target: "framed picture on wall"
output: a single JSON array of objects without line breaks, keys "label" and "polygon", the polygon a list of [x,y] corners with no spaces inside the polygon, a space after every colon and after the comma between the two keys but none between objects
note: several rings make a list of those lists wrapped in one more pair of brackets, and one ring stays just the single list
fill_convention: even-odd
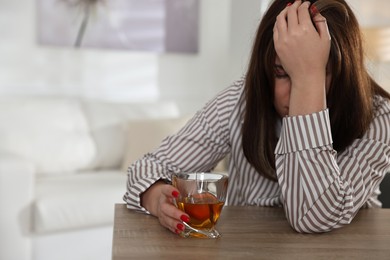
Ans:
[{"label": "framed picture on wall", "polygon": [[78,48],[97,48],[118,49],[140,51],[149,51],[161,53],[171,52],[182,53],[197,53],[199,48],[199,0],[36,0],[37,6],[37,37],[38,43],[43,45],[66,46]]}]

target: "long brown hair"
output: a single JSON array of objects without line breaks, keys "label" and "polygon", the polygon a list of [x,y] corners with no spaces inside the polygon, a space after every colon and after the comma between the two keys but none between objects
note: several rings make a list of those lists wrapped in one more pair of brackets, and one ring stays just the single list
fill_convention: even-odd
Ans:
[{"label": "long brown hair", "polygon": [[[312,2],[326,19],[331,37],[331,47],[329,60],[332,78],[327,96],[327,103],[329,109],[333,142],[333,146],[336,151],[341,152],[357,138],[361,137],[367,130],[373,117],[373,109],[372,100],[374,93],[390,99],[390,95],[378,85],[368,73],[365,66],[362,37],[358,22],[351,9],[344,0],[320,0]],[[272,180],[276,180],[274,151],[277,143],[276,126],[278,115],[273,105],[274,95],[274,65],[276,55],[273,40],[273,28],[277,16],[291,0],[275,0],[270,6],[262,19],[258,29],[252,50],[251,57],[246,75],[245,90],[246,109],[242,131],[242,137],[243,151],[247,159],[260,174]]]}]

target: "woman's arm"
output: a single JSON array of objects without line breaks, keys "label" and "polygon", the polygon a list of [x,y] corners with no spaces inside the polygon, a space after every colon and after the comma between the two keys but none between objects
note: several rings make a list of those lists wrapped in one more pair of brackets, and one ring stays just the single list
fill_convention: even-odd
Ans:
[{"label": "woman's arm", "polygon": [[286,73],[288,74],[291,81],[291,87],[289,105],[289,115],[291,116],[311,114],[326,109],[326,69],[330,51],[331,39],[325,19],[321,14],[317,13],[312,19],[308,10],[310,2],[295,1],[292,5],[287,7],[278,15],[274,30],[274,43],[276,52]]},{"label": "woman's arm", "polygon": [[314,27],[308,12],[309,2],[295,1],[293,5],[288,7],[278,16],[274,31],[274,39],[275,49],[285,70],[291,78],[291,87],[289,113],[290,117],[284,118],[280,139],[275,150],[276,158],[276,170],[279,184],[281,189],[287,218],[293,228],[299,232],[325,232],[349,223],[355,215],[377,188],[385,173],[390,167],[390,109],[388,103],[384,102],[375,117],[364,137],[356,140],[341,154],[337,155],[332,146],[332,137],[328,110],[326,110],[325,92],[326,94],[325,77],[330,45],[330,38],[325,19],[319,13],[313,17]]},{"label": "woman's arm", "polygon": [[150,213],[158,217],[162,225],[175,232],[177,228],[174,224],[179,224],[178,221],[182,220],[182,212],[176,209],[172,202],[173,197],[179,194],[172,194],[178,191],[168,184],[171,179],[171,174],[176,172],[189,171],[209,171],[213,169],[217,163],[229,153],[230,149],[230,134],[229,125],[230,115],[241,93],[243,81],[238,81],[230,87],[221,92],[217,97],[210,102],[191,119],[179,132],[164,139],[157,150],[144,156],[145,157],[133,163],[128,169],[127,193],[123,196],[127,204],[128,208]]},{"label": "woman's arm", "polygon": [[305,116],[290,117],[283,119],[283,127],[280,139],[276,149],[276,162],[277,174],[282,193],[286,215],[292,227],[299,232],[325,232],[350,223],[357,212],[378,187],[386,172],[390,171],[390,105],[388,101],[382,100],[382,104],[368,131],[361,139],[357,139],[342,153],[338,155],[332,148],[332,143],[328,113],[325,111]]},{"label": "woman's arm", "polygon": [[237,102],[242,90],[243,81],[239,81],[234,84],[220,93],[217,97],[210,102],[191,119],[179,132],[164,139],[156,151],[147,154],[141,159],[134,162],[128,169],[128,174],[127,191],[124,198],[130,208],[147,212],[141,204],[140,196],[151,186],[160,180],[166,181],[170,182],[172,173],[186,171],[209,171],[213,169],[217,163],[227,155],[230,151],[230,137],[229,122],[232,111]]}]

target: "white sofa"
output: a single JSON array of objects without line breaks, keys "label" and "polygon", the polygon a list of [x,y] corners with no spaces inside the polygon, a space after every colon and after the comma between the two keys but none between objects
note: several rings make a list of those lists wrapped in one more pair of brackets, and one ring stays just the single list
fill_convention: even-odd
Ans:
[{"label": "white sofa", "polygon": [[126,173],[127,165],[155,146],[165,135],[178,129],[187,121],[187,117],[179,117],[178,107],[171,102],[116,104],[74,98],[50,97],[2,96],[0,102],[0,259],[9,260],[82,259],[105,260],[111,257],[112,230],[114,207],[114,203],[123,203],[122,197],[126,189]]}]

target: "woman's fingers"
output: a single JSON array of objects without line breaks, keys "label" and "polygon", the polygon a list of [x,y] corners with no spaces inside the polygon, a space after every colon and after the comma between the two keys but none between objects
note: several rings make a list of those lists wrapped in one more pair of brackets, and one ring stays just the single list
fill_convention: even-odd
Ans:
[{"label": "woman's fingers", "polygon": [[178,231],[182,231],[184,230],[184,226],[182,222],[186,218],[182,215],[187,216],[182,211],[176,208],[173,204],[167,203],[163,203],[161,206],[161,211],[159,216],[159,220],[161,224],[170,230],[175,233],[178,233]]},{"label": "woman's fingers", "polygon": [[325,18],[316,11],[314,21],[314,25],[311,17],[316,9],[310,5],[309,1],[304,2],[296,1],[293,4],[283,9],[277,18],[274,29],[274,35],[273,35],[275,50],[281,61],[282,65],[291,78],[295,76],[300,76],[311,71],[316,72],[325,68],[328,59],[330,46],[330,38]]},{"label": "woman's fingers", "polygon": [[189,216],[182,211],[177,208],[174,204],[174,199],[179,197],[179,192],[176,188],[171,185],[166,185],[161,190],[162,194],[162,198],[159,203],[160,203],[159,208],[159,213],[158,217],[161,224],[166,227],[170,230],[175,233],[179,233],[184,230],[184,226],[182,222],[184,221],[189,222]]},{"label": "woman's fingers", "polygon": [[294,30],[299,24],[299,22],[297,14],[297,10],[302,3],[302,1],[298,0],[291,5],[287,8],[287,18],[288,28],[289,30],[292,29]]},{"label": "woman's fingers", "polygon": [[170,198],[172,199],[178,197],[179,193],[179,192],[176,188],[171,185],[164,185],[161,190],[162,195],[167,196],[165,197]]},{"label": "woman's fingers", "polygon": [[321,38],[327,40],[331,40],[331,38],[326,20],[325,16],[324,18],[320,13],[318,13],[313,17],[313,21],[318,32]]},{"label": "woman's fingers", "polygon": [[287,27],[287,15],[288,7],[287,7],[283,10],[282,10],[280,14],[276,17],[276,21],[274,27],[274,32],[277,31],[282,33],[286,33],[288,28]]},{"label": "woman's fingers", "polygon": [[306,25],[311,27],[313,26],[312,23],[309,11],[308,10],[311,3],[308,1],[306,1],[300,5],[297,9],[297,13],[298,19],[300,25]]}]

